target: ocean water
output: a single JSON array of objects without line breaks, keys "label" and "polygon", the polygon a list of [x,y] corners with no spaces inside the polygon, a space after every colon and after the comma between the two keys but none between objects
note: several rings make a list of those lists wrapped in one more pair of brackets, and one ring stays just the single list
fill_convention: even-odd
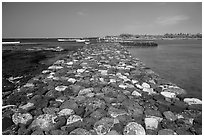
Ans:
[{"label": "ocean water", "polygon": [[147,67],[149,67],[160,76],[186,90],[189,96],[194,97],[201,99],[202,99],[202,41],[200,40],[161,40],[159,41],[155,41],[158,43],[158,47],[138,48],[128,48],[129,52],[135,57],[140,59]]}]

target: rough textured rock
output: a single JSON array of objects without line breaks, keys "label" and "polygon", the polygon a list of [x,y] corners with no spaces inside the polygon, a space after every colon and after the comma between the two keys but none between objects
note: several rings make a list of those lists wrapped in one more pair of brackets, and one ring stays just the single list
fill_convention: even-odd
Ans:
[{"label": "rough textured rock", "polygon": [[112,126],[113,128],[114,123],[114,119],[106,117],[103,118],[95,123],[94,125],[94,129],[98,135],[104,135],[108,133],[110,130]]},{"label": "rough textured rock", "polygon": [[30,113],[22,113],[24,114],[19,113],[15,113],[12,117],[12,121],[16,124],[27,124],[31,119],[32,121],[33,117]]},{"label": "rough textured rock", "polygon": [[171,111],[167,111],[163,113],[166,119],[171,121],[175,121],[177,118]]},{"label": "rough textured rock", "polygon": [[145,134],[145,129],[139,124],[138,124],[135,122],[131,122],[127,124],[124,129],[123,134],[126,135],[145,135],[146,133]]},{"label": "rough textured rock", "polygon": [[30,128],[32,129],[34,129],[32,128],[37,129],[45,131],[48,131],[54,128],[54,123],[55,123],[54,119],[58,117],[54,116],[56,115],[44,114],[39,116],[31,123]]}]

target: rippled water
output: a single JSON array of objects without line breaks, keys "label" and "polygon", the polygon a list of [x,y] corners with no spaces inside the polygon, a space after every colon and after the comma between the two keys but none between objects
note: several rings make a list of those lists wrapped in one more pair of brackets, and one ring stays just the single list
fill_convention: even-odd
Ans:
[{"label": "rippled water", "polygon": [[145,64],[162,77],[176,84],[187,91],[189,95],[189,96],[196,97],[202,99],[202,41],[200,40],[160,40],[162,41],[157,41],[158,45],[158,47],[144,48],[130,48],[128,49],[132,55],[142,60]]}]

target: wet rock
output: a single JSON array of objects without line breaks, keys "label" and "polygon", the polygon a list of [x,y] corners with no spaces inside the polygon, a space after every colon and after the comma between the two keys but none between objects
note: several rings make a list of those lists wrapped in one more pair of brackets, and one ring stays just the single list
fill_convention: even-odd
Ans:
[{"label": "wet rock", "polygon": [[79,92],[83,87],[79,85],[69,85],[70,90],[74,93],[76,94],[80,93]]},{"label": "wet rock", "polygon": [[18,135],[27,135],[31,134],[31,131],[26,129],[25,126],[21,126],[18,130]]},{"label": "wet rock", "polygon": [[178,126],[174,121],[166,120],[168,119],[163,119],[160,124],[162,124],[160,125],[164,128],[175,130],[179,127]]},{"label": "wet rock", "polygon": [[168,129],[163,129],[158,131],[158,135],[177,135],[176,132],[172,131],[174,130]]},{"label": "wet rock", "polygon": [[94,125],[94,129],[97,133],[99,135],[104,135],[108,133],[113,125],[114,125],[114,119],[105,117],[95,123]]},{"label": "wet rock", "polygon": [[146,130],[142,127],[143,126],[135,122],[131,122],[127,124],[124,129],[123,134],[126,135],[145,135],[146,134],[145,131]]},{"label": "wet rock", "polygon": [[72,131],[71,131],[69,135],[91,135],[91,133],[85,129],[79,128],[76,129]]},{"label": "wet rock", "polygon": [[14,113],[13,117],[12,115],[12,120],[16,125],[19,124],[26,124],[33,119],[33,116],[29,113],[22,113],[24,114],[18,113]]},{"label": "wet rock", "polygon": [[125,94],[119,93],[117,97],[118,102],[122,102],[127,99],[127,96],[123,95]]},{"label": "wet rock", "polygon": [[154,130],[158,128],[158,124],[159,124],[158,120],[155,118],[145,118],[145,123],[146,129]]},{"label": "wet rock", "polygon": [[174,115],[175,114],[170,111],[167,111],[163,113],[163,114],[167,120],[174,121],[178,118]]}]

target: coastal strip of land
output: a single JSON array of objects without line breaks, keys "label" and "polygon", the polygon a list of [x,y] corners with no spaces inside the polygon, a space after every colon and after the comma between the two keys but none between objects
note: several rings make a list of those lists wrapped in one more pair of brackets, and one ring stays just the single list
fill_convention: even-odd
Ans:
[{"label": "coastal strip of land", "polygon": [[[29,80],[26,84],[17,89],[3,101],[3,120],[2,125],[4,129],[2,134],[37,135],[106,135],[193,135],[202,134],[202,101],[196,98],[188,97],[185,90],[172,83],[161,78],[149,68],[147,68],[138,58],[133,58],[126,48],[117,43],[100,43],[96,44],[89,44],[59,60],[38,75]],[[12,125],[6,127],[4,121]]]}]

